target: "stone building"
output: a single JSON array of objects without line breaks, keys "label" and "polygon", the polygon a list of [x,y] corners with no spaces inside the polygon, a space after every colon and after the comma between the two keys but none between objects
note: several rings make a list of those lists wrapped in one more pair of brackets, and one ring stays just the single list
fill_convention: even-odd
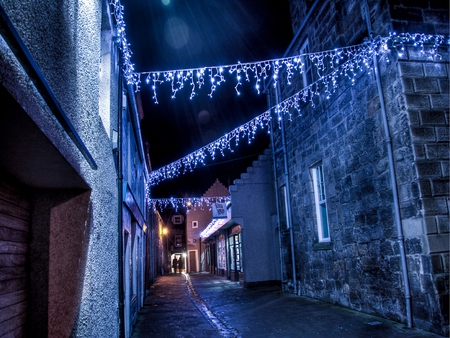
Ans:
[{"label": "stone building", "polygon": [[126,86],[122,85],[115,23],[111,11],[110,1],[20,1],[0,0],[0,92],[2,107],[0,118],[0,241],[2,248],[0,262],[0,336],[67,337],[108,337],[129,336],[130,328],[144,296],[144,265],[148,264],[149,257],[145,257],[147,223],[145,189],[148,163],[141,143],[134,97],[127,94]]},{"label": "stone building", "polygon": [[[320,90],[312,100],[300,103],[301,116],[293,110],[291,120],[287,114],[274,126],[273,138],[276,167],[275,174],[282,248],[283,284],[285,290],[388,318],[448,336],[449,283],[449,223],[448,219],[449,175],[448,129],[449,125],[448,48],[438,49],[441,57],[430,58],[409,44],[402,54],[393,52],[377,61],[381,77],[378,83],[376,71],[359,72],[353,86],[344,81],[338,83],[336,90],[328,96]],[[395,0],[343,1],[312,1],[292,0],[290,4],[294,38],[285,56],[322,51],[359,44],[369,36],[388,36],[391,31],[449,35],[448,2],[433,1],[411,2]],[[289,85],[270,86],[270,106],[274,106],[321,78],[311,61],[304,60],[304,72]]]}]

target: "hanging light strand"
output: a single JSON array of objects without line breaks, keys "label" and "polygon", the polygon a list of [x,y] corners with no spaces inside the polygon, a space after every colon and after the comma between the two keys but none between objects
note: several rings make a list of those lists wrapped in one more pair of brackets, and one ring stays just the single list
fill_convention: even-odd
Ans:
[{"label": "hanging light strand", "polygon": [[370,54],[368,54],[364,57],[358,56],[351,60],[334,69],[332,73],[325,76],[268,110],[246,123],[234,129],[220,138],[178,160],[173,162],[150,173],[149,185],[156,185],[164,180],[174,178],[187,172],[191,172],[196,168],[205,164],[205,160],[209,157],[214,161],[217,155],[225,156],[225,151],[233,152],[234,147],[238,147],[241,139],[247,139],[247,143],[251,143],[255,136],[258,129],[267,129],[268,134],[270,131],[271,111],[273,108],[278,117],[279,122],[282,118],[282,114],[289,114],[289,118],[292,118],[291,108],[296,109],[301,116],[300,107],[301,102],[310,102],[314,108],[314,97],[320,94],[324,86],[328,97],[334,92],[337,87],[337,79],[340,75],[350,79],[353,84],[357,73],[365,68],[369,67],[368,59]]},{"label": "hanging light strand", "polygon": [[212,210],[212,204],[217,203],[229,203],[231,200],[230,196],[217,196],[213,197],[201,197],[179,198],[166,198],[154,199],[150,198],[149,202],[154,211],[159,210],[161,211],[169,207],[175,208],[176,212],[180,208],[185,208],[189,211],[190,210],[204,210],[206,209],[210,211]]},{"label": "hanging light strand", "polygon": [[215,160],[217,155],[225,156],[225,151],[233,152],[234,146],[238,146],[241,139],[247,139],[247,143],[251,143],[259,129],[267,128],[267,132],[270,132],[270,128],[271,112],[268,110],[246,123],[226,134],[220,138],[204,146],[180,159],[150,173],[149,178],[149,185],[155,185],[164,180],[176,177],[187,172],[191,172],[196,168],[205,164],[205,160],[209,157],[213,160]]},{"label": "hanging light strand", "polygon": [[117,39],[119,43],[120,49],[122,52],[122,65],[123,75],[127,83],[128,84],[132,84],[139,91],[140,79],[139,74],[134,71],[134,65],[131,61],[132,52],[130,48],[130,45],[127,41],[125,28],[126,26],[123,13],[124,8],[121,4],[119,0],[110,0],[110,5],[113,6],[113,14],[116,21],[117,31]]},{"label": "hanging light strand", "polygon": [[[190,87],[190,99],[194,98],[199,90],[209,83],[209,91],[208,96],[212,97],[218,86],[224,82],[230,77],[234,77],[236,94],[240,95],[239,89],[244,83],[253,81],[256,91],[260,93],[262,80],[271,79],[274,87],[281,79],[281,72],[287,84],[291,84],[294,75],[301,75],[305,70],[305,62],[310,63],[316,74],[321,77],[330,72],[337,67],[356,56],[361,56],[373,53],[385,53],[392,48],[398,49],[401,53],[406,43],[421,47],[424,52],[424,44],[434,44],[434,51],[444,42],[444,35],[432,35],[404,33],[400,34],[392,33],[387,37],[378,37],[371,39],[367,39],[361,44],[319,52],[302,54],[289,57],[246,63],[239,63],[229,65],[161,71],[154,71],[135,73],[133,77],[138,78],[136,90],[139,90],[140,78],[145,76],[145,82],[152,85],[153,101],[158,104],[157,88],[165,83],[171,83],[172,98],[176,98],[177,93],[186,86]],[[436,52],[429,57],[440,57]]]},{"label": "hanging light strand", "polygon": [[416,47],[420,47],[422,53],[426,53],[425,44],[434,44],[428,57],[435,60],[442,58],[437,52],[440,45],[445,44],[449,45],[450,41],[448,36],[419,33],[389,33],[389,37],[377,37],[365,40],[362,44],[320,52],[304,54],[283,58],[273,59],[248,63],[239,63],[231,65],[183,69],[164,71],[134,72],[134,65],[131,61],[132,52],[126,38],[124,15],[123,14],[124,9],[119,0],[110,0],[117,26],[118,41],[122,52],[122,67],[125,80],[134,86],[136,91],[140,90],[141,77],[145,76],[147,84],[152,82],[153,96],[154,102],[158,103],[156,90],[158,85],[167,82],[171,82],[172,92],[172,97],[175,98],[178,91],[188,84],[191,88],[190,99],[197,95],[197,90],[204,86],[208,77],[210,84],[210,98],[221,83],[226,81],[226,73],[236,76],[236,83],[235,88],[238,95],[242,81],[251,82],[251,77],[254,78],[256,90],[260,93],[262,79],[273,78],[273,85],[276,86],[279,80],[279,71],[285,68],[286,83],[290,84],[292,77],[296,74],[302,74],[304,70],[304,63],[308,58],[319,76],[343,62],[347,58],[351,58],[356,54],[365,53],[367,49],[377,49],[376,54],[388,52],[392,47],[398,50],[400,58],[406,44],[411,44]]},{"label": "hanging light strand", "polygon": [[[438,48],[444,41],[443,36],[433,36],[416,34],[410,36],[393,34],[387,39],[382,39],[382,43],[376,46],[372,45],[368,48],[358,48],[356,53],[347,53],[346,61],[330,68],[331,72],[322,76],[316,81],[255,118],[226,134],[220,138],[178,160],[150,173],[149,185],[156,185],[160,182],[192,171],[199,166],[204,164],[205,159],[209,156],[213,161],[218,153],[225,157],[225,151],[233,152],[232,142],[234,139],[234,146],[238,147],[240,139],[247,138],[249,144],[255,137],[256,131],[260,128],[266,128],[270,133],[271,110],[273,109],[280,122],[283,114],[288,114],[292,121],[292,111],[296,110],[301,117],[301,104],[308,102],[315,108],[314,98],[322,94],[328,100],[338,87],[338,81],[349,81],[353,85],[356,81],[358,74],[364,71],[372,72],[371,58],[373,54],[387,57],[387,53],[393,48],[400,52],[404,50],[404,43],[414,41],[414,45],[434,59],[441,57],[437,52]],[[434,44],[426,53],[424,45],[430,41]],[[332,60],[336,60],[333,55]],[[319,62],[324,63],[323,59]]]}]

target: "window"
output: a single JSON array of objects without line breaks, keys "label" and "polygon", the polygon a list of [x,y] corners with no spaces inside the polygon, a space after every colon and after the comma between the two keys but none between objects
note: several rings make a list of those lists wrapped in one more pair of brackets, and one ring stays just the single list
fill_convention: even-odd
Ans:
[{"label": "window", "polygon": [[308,39],[306,39],[302,45],[300,49],[300,55],[304,55],[300,57],[302,64],[302,80],[303,88],[307,87],[309,85],[313,82],[312,79],[312,69],[311,60],[309,59],[309,55],[305,55],[309,53],[309,46]]},{"label": "window", "polygon": [[172,215],[172,220],[173,224],[182,224],[183,220],[183,216],[181,215],[174,215],[173,217]]},{"label": "window", "polygon": [[198,228],[198,221],[192,221],[192,228]]},{"label": "window", "polygon": [[180,235],[175,235],[175,247],[181,247],[182,245],[182,236]]},{"label": "window", "polygon": [[288,211],[287,194],[287,190],[285,185],[284,185],[280,188],[279,193],[279,198],[280,222],[280,226],[284,226],[285,228],[289,228],[290,224],[288,220],[288,215],[289,215]]},{"label": "window", "polygon": [[315,201],[316,211],[317,224],[318,228],[318,236],[319,242],[329,242],[330,240],[329,227],[328,223],[326,199],[324,182],[323,175],[323,167],[321,163],[315,167],[311,169],[312,173],[314,188]]},{"label": "window", "polygon": [[219,237],[218,246],[218,268],[221,269],[226,269],[226,248],[225,237],[226,236],[222,235]]}]

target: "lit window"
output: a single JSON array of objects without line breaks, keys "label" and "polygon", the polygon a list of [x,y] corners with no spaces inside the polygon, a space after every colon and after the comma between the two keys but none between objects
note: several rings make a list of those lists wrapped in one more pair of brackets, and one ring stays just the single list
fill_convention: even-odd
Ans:
[{"label": "lit window", "polygon": [[321,164],[311,169],[312,173],[314,188],[315,202],[316,210],[316,214],[318,229],[318,234],[319,242],[330,242],[329,224],[328,226],[327,208],[325,190],[323,175],[323,168],[322,164]]}]

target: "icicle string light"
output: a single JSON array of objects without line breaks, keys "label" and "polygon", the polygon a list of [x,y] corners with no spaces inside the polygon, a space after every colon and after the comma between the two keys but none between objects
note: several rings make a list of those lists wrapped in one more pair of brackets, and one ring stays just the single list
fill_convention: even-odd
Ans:
[{"label": "icicle string light", "polygon": [[[155,185],[167,179],[174,178],[187,172],[191,172],[199,166],[204,165],[204,162],[208,156],[214,161],[218,152],[223,157],[226,150],[233,152],[234,146],[238,147],[240,139],[247,139],[248,144],[253,140],[258,129],[266,129],[270,133],[271,108],[248,122],[236,128],[222,137],[197,150],[180,159],[150,173],[149,185]],[[273,108],[278,117],[278,121],[282,120],[282,114],[288,114],[291,120],[291,108],[295,109],[300,113],[300,103],[309,101],[314,108],[314,97],[320,93],[323,86],[328,97],[334,92],[337,87],[337,80],[338,76],[344,76],[352,81],[352,85],[358,72],[370,67],[368,55],[367,57],[360,57],[356,60],[350,60],[337,68],[331,73],[301,90],[301,91],[286,99]]]},{"label": "icicle string light", "polygon": [[119,43],[120,48],[122,52],[122,65],[123,75],[128,84],[133,84],[138,91],[139,89],[140,78],[139,74],[134,72],[134,65],[131,61],[132,52],[130,48],[130,45],[127,41],[125,29],[126,25],[124,19],[123,13],[124,7],[121,5],[119,0],[110,0],[110,5],[113,6],[113,14],[115,18],[117,27],[117,39]]},{"label": "icicle string light", "polygon": [[[212,97],[217,87],[229,77],[234,77],[236,94],[240,94],[239,88],[246,82],[254,82],[255,89],[260,93],[262,80],[271,78],[274,87],[285,76],[285,82],[290,85],[293,76],[304,73],[305,63],[309,62],[317,75],[321,77],[351,59],[374,54],[386,53],[392,48],[398,49],[400,55],[406,43],[421,47],[424,52],[424,44],[434,44],[433,49],[435,51],[444,41],[444,37],[439,35],[412,34],[408,33],[398,34],[392,33],[387,37],[377,37],[366,41],[361,44],[321,52],[302,54],[290,57],[246,63],[240,63],[229,65],[161,71],[140,72],[133,75],[133,81],[139,91],[140,78],[145,76],[145,83],[152,84],[153,98],[154,102],[158,104],[157,93],[158,86],[167,83],[171,83],[172,98],[176,97],[177,93],[186,86],[190,86],[190,99],[194,98],[199,90],[208,83],[210,87],[208,96]],[[429,57],[440,57],[436,52]]]},{"label": "icicle string light", "polygon": [[214,161],[219,152],[221,156],[225,156],[225,151],[233,152],[232,143],[237,147],[239,144],[240,139],[247,139],[248,144],[255,138],[256,132],[260,129],[266,128],[269,133],[270,129],[271,112],[268,110],[246,123],[226,134],[222,137],[195,151],[178,160],[150,173],[149,184],[151,185],[155,185],[164,180],[176,177],[187,172],[191,172],[197,167],[204,164],[204,162],[208,156]]},{"label": "icicle string light", "polygon": [[[333,66],[330,73],[322,76],[316,81],[250,121],[226,134],[217,140],[178,160],[150,173],[149,185],[155,185],[164,180],[176,177],[187,172],[191,172],[197,167],[203,164],[208,155],[214,160],[218,151],[223,157],[225,149],[233,153],[232,140],[237,147],[241,138],[247,138],[249,143],[254,139],[256,131],[260,128],[267,128],[270,133],[271,110],[273,109],[280,122],[283,114],[288,114],[290,119],[292,119],[292,111],[296,110],[301,117],[301,111],[300,106],[304,103],[310,103],[313,108],[315,107],[314,98],[322,94],[328,99],[336,90],[338,86],[338,80],[343,79],[349,81],[352,85],[355,83],[357,75],[363,71],[372,72],[372,55],[385,55],[391,48],[395,48],[401,51],[404,50],[404,45],[405,41],[411,42],[411,37],[403,36],[399,37],[394,34],[388,39],[384,40],[386,44],[382,45],[378,48],[368,48],[353,54],[353,56],[337,66]],[[432,58],[438,58],[441,56],[436,52],[439,45],[443,43],[443,37],[438,39],[434,36],[419,35],[415,34],[414,38],[417,42],[415,45],[421,48],[424,54],[424,43],[431,40],[435,43],[431,50],[426,52]],[[199,73],[205,73],[204,70]],[[391,44],[387,44],[388,40]]]},{"label": "icicle string light", "polygon": [[125,25],[123,13],[124,8],[118,0],[110,0],[117,26],[118,41],[122,52],[122,68],[127,84],[133,84],[137,92],[140,88],[141,77],[145,75],[147,84],[152,82],[153,96],[154,101],[158,104],[156,91],[157,85],[167,82],[171,83],[173,97],[188,83],[191,88],[190,99],[197,94],[196,90],[204,86],[208,77],[210,84],[210,91],[208,95],[212,97],[213,93],[221,83],[226,81],[226,74],[232,74],[237,78],[235,87],[237,94],[244,78],[246,82],[251,82],[251,76],[255,79],[255,87],[259,94],[261,88],[260,83],[262,79],[273,78],[273,85],[276,86],[279,80],[279,72],[285,68],[286,83],[290,84],[292,77],[297,73],[301,74],[304,70],[304,63],[308,58],[320,77],[321,76],[357,54],[364,54],[373,49],[377,53],[386,53],[392,47],[398,50],[400,58],[404,50],[405,44],[411,44],[416,47],[420,47],[422,52],[425,53],[425,44],[433,44],[429,58],[439,60],[441,56],[437,52],[438,47],[443,44],[450,44],[449,38],[442,35],[430,35],[422,33],[390,33],[388,37],[377,37],[369,39],[358,45],[321,52],[305,54],[295,56],[248,63],[240,63],[232,65],[184,69],[168,71],[134,72],[134,65],[131,61],[132,52],[126,38]]},{"label": "icicle string light", "polygon": [[231,200],[230,196],[217,196],[213,197],[202,197],[180,198],[169,198],[153,199],[149,199],[150,204],[155,212],[158,208],[161,211],[169,207],[175,208],[176,212],[180,208],[185,208],[189,211],[190,210],[205,210],[205,208],[211,211],[213,203],[229,203]]}]

